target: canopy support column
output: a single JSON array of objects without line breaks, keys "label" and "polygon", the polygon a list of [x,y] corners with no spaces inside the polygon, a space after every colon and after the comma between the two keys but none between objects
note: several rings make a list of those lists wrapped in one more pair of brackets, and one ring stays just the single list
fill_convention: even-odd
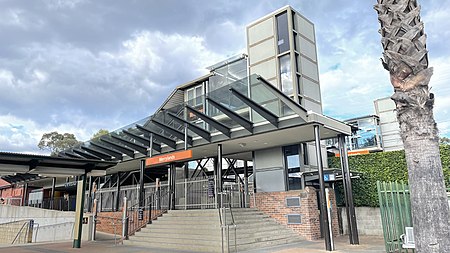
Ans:
[{"label": "canopy support column", "polygon": [[333,251],[333,246],[331,240],[331,232],[329,229],[329,222],[327,212],[327,207],[325,193],[325,187],[323,167],[322,158],[321,145],[320,140],[319,125],[314,125],[315,144],[316,150],[317,163],[319,178],[319,182],[320,188],[319,192],[320,208],[320,218],[322,221],[322,230],[324,235],[325,241],[326,251]]},{"label": "canopy support column", "polygon": [[351,177],[350,172],[348,166],[348,156],[345,137],[344,135],[338,135],[339,148],[340,160],[343,179],[343,184],[345,201],[347,217],[347,222],[349,229],[349,236],[350,244],[355,245],[359,244],[359,239],[358,235],[356,219],[355,210],[353,199],[352,189],[351,182]]}]

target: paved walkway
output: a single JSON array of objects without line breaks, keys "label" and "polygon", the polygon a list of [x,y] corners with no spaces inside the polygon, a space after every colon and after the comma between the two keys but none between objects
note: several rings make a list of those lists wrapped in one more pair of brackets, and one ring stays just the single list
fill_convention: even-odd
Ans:
[{"label": "paved walkway", "polygon": [[[45,244],[37,244],[9,247],[0,247],[0,252],[3,253],[35,253],[39,252],[46,253],[96,253],[100,252],[115,253],[187,253],[193,253],[195,252],[179,251],[169,251],[165,249],[145,248],[146,247],[123,245],[119,244],[115,245],[114,239],[110,237],[98,236],[99,241],[91,242],[83,242],[80,249],[72,249],[72,242],[53,243]],[[336,252],[343,253],[364,253],[378,253],[385,252],[383,238],[379,237],[360,237],[360,245],[349,245],[347,236],[342,236],[335,238],[335,244]],[[321,239],[320,241],[307,241],[299,243],[283,245],[270,248],[247,251],[244,253],[319,253],[326,252],[324,243]]]}]

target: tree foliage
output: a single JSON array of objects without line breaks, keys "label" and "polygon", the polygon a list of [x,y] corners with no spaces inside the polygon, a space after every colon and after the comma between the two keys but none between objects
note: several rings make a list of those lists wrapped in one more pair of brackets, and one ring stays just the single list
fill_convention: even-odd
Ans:
[{"label": "tree foliage", "polygon": [[57,153],[69,148],[73,147],[79,143],[74,134],[68,133],[61,134],[56,131],[52,131],[54,132],[44,133],[38,145],[39,149],[51,151],[51,155],[56,155]]},{"label": "tree foliage", "polygon": [[110,133],[109,132],[109,131],[105,129],[100,129],[99,131],[94,134],[93,135],[91,138],[91,140],[97,140],[102,136]]},{"label": "tree foliage", "polygon": [[[379,205],[376,183],[378,180],[383,181],[401,181],[408,182],[408,172],[405,157],[405,152],[402,150],[399,151],[383,152],[374,153],[363,155],[349,156],[349,167],[352,172],[360,172],[361,174],[360,178],[352,180],[352,187],[355,206],[363,206],[378,207]],[[447,186],[450,186],[450,145],[441,145],[440,149],[440,153],[444,174],[444,178]],[[328,159],[329,167],[340,168],[340,163],[339,158],[333,157]],[[339,197],[343,195],[343,189],[341,184],[337,184],[336,189],[339,205],[343,205],[343,199]]]}]

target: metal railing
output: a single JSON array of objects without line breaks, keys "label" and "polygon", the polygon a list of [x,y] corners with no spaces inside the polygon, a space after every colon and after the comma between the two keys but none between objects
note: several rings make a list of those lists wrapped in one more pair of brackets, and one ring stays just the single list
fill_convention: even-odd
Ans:
[{"label": "metal railing", "polygon": [[[230,192],[225,191],[217,194],[220,196],[221,208],[219,208],[219,214],[221,226],[221,240],[222,252],[224,252],[224,237],[226,236],[227,243],[226,244],[227,248],[227,252],[230,252],[230,228],[231,226],[234,230],[234,252],[237,252],[237,226],[235,222],[233,213],[232,208],[232,204],[228,201],[224,202],[224,200],[228,200],[232,199],[228,196],[232,193]],[[229,224],[227,221],[227,210],[229,210],[231,220]]]},{"label": "metal railing", "polygon": [[[52,199],[50,198],[45,198],[40,201],[33,201],[29,203],[28,202],[28,206],[33,207],[47,209],[62,211],[75,211],[76,205],[76,197],[77,196],[73,195],[72,196],[64,197],[56,197]],[[87,205],[87,203],[85,200],[85,205]]]},{"label": "metal railing", "polygon": [[193,180],[187,180],[187,179],[176,181],[175,193],[175,209],[211,209],[216,207],[216,202],[215,198],[214,191],[215,182],[213,177],[208,178]]},{"label": "metal railing", "polygon": [[169,199],[168,188],[165,187],[145,195],[146,196],[143,202],[143,206],[140,205],[140,203],[135,203],[131,205],[127,209],[127,213],[126,217],[127,221],[127,227],[126,236],[132,235],[148,224],[151,224],[153,220],[160,216],[168,210],[169,206]]},{"label": "metal railing", "polygon": [[12,244],[19,243],[17,244],[26,243],[31,243],[32,241],[32,230],[29,228],[33,226],[33,220],[28,220],[24,222],[23,223],[21,227],[15,236],[11,243]]},{"label": "metal railing", "polygon": [[[123,240],[122,231],[117,229],[118,225],[124,224],[123,220],[122,218],[118,218],[106,216],[98,215],[96,219],[98,220],[101,219],[103,223],[105,219],[111,222],[112,227],[113,225],[114,241],[114,245],[118,245],[116,244],[121,243],[123,244]],[[118,234],[120,231],[120,235]]]}]

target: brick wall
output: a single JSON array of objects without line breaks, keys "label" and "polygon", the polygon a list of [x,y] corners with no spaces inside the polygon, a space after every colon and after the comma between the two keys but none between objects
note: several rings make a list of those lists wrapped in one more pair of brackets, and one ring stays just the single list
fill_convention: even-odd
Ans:
[{"label": "brick wall", "polygon": [[[315,188],[311,187],[307,187],[303,190],[301,190],[282,192],[260,192],[255,194],[255,203],[251,200],[251,207],[255,207],[276,220],[279,223],[285,225],[307,240],[314,240],[320,238],[320,213],[318,209],[317,196]],[[300,207],[286,207],[286,197],[300,197]],[[287,214],[301,214],[301,224],[288,224],[287,219]],[[338,235],[338,219],[336,208],[333,208],[332,220],[334,235]],[[335,207],[335,200],[334,191],[330,188],[330,200]]]},{"label": "brick wall", "polygon": [[96,230],[102,232],[112,234],[117,233],[115,234],[121,235],[122,233],[122,212],[99,212],[97,215]]},{"label": "brick wall", "polygon": [[[97,215],[97,223],[96,230],[106,233],[112,234],[116,233],[118,235],[122,235],[122,212],[99,212]],[[147,216],[149,215],[148,211],[144,211],[143,220],[139,221],[138,219],[138,215],[137,211],[128,211],[128,216],[130,220],[129,227],[129,231],[135,230],[139,227],[145,226],[147,223],[149,217]],[[152,220],[154,220],[161,215],[161,210],[152,210]]]}]

